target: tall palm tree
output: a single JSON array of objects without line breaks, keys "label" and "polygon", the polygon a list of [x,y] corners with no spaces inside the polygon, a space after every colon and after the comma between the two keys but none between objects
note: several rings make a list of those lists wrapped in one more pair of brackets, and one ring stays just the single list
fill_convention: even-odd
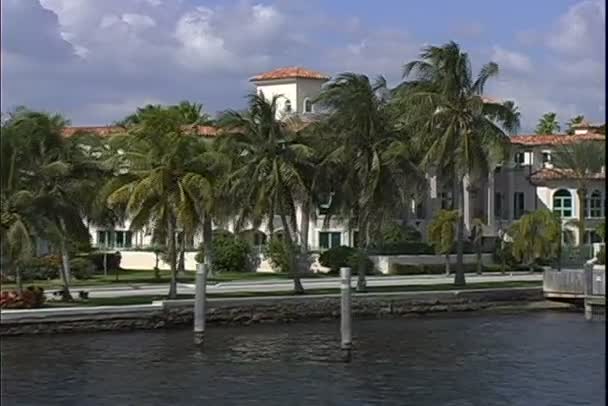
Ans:
[{"label": "tall palm tree", "polygon": [[404,120],[419,136],[427,139],[428,149],[422,164],[427,170],[440,168],[451,172],[456,183],[455,187],[459,217],[457,228],[457,260],[455,278],[455,285],[465,285],[463,264],[464,216],[464,178],[474,179],[488,173],[489,165],[488,161],[491,156],[504,156],[509,144],[507,133],[515,131],[519,125],[519,118],[513,104],[509,102],[501,103],[484,98],[483,94],[487,81],[498,74],[499,66],[492,62],[483,65],[477,77],[473,77],[469,56],[454,41],[441,46],[430,46],[423,49],[420,55],[421,59],[407,63],[404,67],[404,78],[410,79],[401,85],[398,92],[399,104],[403,109]]},{"label": "tall palm tree", "polygon": [[605,142],[601,142],[585,141],[586,142],[562,144],[558,146],[552,157],[552,161],[554,165],[553,171],[559,175],[574,179],[577,186],[577,195],[579,203],[578,207],[579,209],[578,218],[576,222],[579,230],[579,246],[584,245],[584,235],[586,228],[586,205],[590,181],[600,173],[605,164]]},{"label": "tall palm tree", "polygon": [[[350,217],[355,217],[359,235],[358,246],[361,253],[365,256],[370,240],[370,236],[384,225],[399,217],[408,201],[413,189],[422,178],[420,173],[412,161],[408,138],[398,130],[391,118],[391,110],[389,104],[390,93],[382,76],[372,83],[367,76],[353,73],[344,73],[339,75],[323,89],[317,101],[327,109],[326,126],[331,129],[331,136],[335,137],[333,150],[326,159],[328,163],[336,165],[343,173],[342,184],[336,192],[337,197],[341,199],[343,212]],[[365,261],[361,260],[358,266],[357,291],[366,290],[365,271]]]},{"label": "tall palm tree", "polygon": [[200,223],[200,204],[213,195],[210,179],[213,175],[208,160],[206,147],[201,138],[187,128],[179,111],[170,107],[164,107],[143,116],[140,122],[129,128],[128,136],[119,136],[116,141],[124,151],[119,164],[126,164],[128,169],[108,182],[102,192],[111,206],[124,205],[127,217],[131,219],[131,228],[136,231],[151,225],[156,240],[167,241],[168,258],[171,271],[169,298],[175,298],[177,294],[177,271],[176,234],[180,229],[191,235]]},{"label": "tall palm tree", "polygon": [[543,135],[559,133],[560,129],[560,125],[556,117],[556,113],[550,112],[545,114],[540,118],[536,128],[535,133],[539,135]]},{"label": "tall palm tree", "polygon": [[572,135],[574,134],[575,130],[575,126],[583,123],[584,121],[584,115],[577,115],[569,120],[567,123],[567,134]]},{"label": "tall palm tree", "polygon": [[225,133],[217,140],[222,143],[221,149],[232,156],[233,167],[226,181],[226,190],[233,201],[238,201],[240,207],[235,208],[237,218],[236,227],[237,231],[249,220],[255,229],[264,221],[268,221],[269,231],[274,229],[273,222],[276,214],[280,218],[284,237],[290,256],[290,272],[294,282],[294,291],[302,294],[304,290],[297,271],[296,241],[298,230],[295,212],[298,195],[304,193],[305,185],[302,175],[303,168],[311,168],[310,161],[315,152],[305,141],[304,137],[290,130],[286,124],[276,118],[278,95],[267,101],[263,95],[252,94],[248,98],[248,110],[244,113],[229,111],[222,116],[219,122]]}]

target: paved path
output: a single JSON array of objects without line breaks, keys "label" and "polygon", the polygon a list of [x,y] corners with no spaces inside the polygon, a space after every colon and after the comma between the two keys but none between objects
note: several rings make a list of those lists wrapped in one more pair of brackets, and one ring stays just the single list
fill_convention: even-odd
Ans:
[{"label": "paved path", "polygon": [[[241,281],[223,282],[207,286],[207,293],[269,292],[290,291],[293,287],[293,281],[284,279],[269,279],[256,281]],[[168,290],[168,284],[154,285],[111,286],[95,287],[77,287],[72,289],[75,293],[81,290],[89,291],[89,298],[112,298],[130,296],[167,295]],[[448,284],[453,283],[453,276],[437,275],[413,275],[411,276],[393,276],[367,277],[367,283],[368,287],[392,286],[427,285]],[[466,278],[468,283],[509,282],[534,281],[542,281],[542,274],[517,273],[504,275],[497,273],[487,273],[482,275],[467,274]],[[305,289],[323,289],[339,287],[339,278],[329,277],[325,278],[302,279],[302,283]],[[180,284],[178,286],[178,294],[194,294],[194,284]],[[356,287],[356,275],[351,282]]]}]

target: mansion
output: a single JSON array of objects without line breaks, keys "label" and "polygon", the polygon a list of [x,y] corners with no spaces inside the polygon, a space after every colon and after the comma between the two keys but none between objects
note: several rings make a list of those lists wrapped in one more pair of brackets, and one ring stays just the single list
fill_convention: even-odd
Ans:
[{"label": "mansion", "polygon": [[[579,201],[576,192],[576,180],[566,171],[557,172],[552,170],[552,154],[558,145],[586,141],[605,142],[605,136],[594,132],[589,126],[581,125],[576,130],[574,135],[516,135],[509,137],[512,145],[511,157],[495,170],[478,179],[464,184],[465,201],[465,225],[468,230],[475,218],[481,219],[484,223],[484,236],[490,238],[499,237],[515,221],[527,212],[546,207],[561,216],[565,229],[570,230],[569,242],[599,242],[594,230],[605,217],[606,202],[605,169],[590,180],[589,194],[584,202]],[[269,99],[276,95],[284,96],[278,100],[277,114],[282,118],[293,114],[313,120],[316,115],[314,101],[319,94],[323,84],[331,78],[320,73],[301,68],[293,67],[277,69],[250,78],[258,93]],[[407,217],[407,222],[420,231],[425,239],[427,226],[439,209],[452,207],[453,198],[451,189],[443,186],[441,180],[434,176],[428,176],[427,195],[419,201],[413,201]],[[349,229],[344,222],[334,218],[324,227],[323,207],[319,207],[316,216],[310,216],[308,247],[312,250],[322,250],[341,245],[353,246],[357,232]],[[129,223],[115,229],[90,229],[93,245],[101,249],[120,250],[145,250],[151,244],[151,232],[129,230]],[[263,246],[269,238],[268,230],[262,227],[256,230],[247,230],[242,232],[254,246]],[[571,223],[579,217],[579,206],[584,204],[588,230],[582,237]],[[113,127],[97,127],[81,128],[73,127],[66,129],[67,136],[78,130],[97,132],[104,135],[114,132]],[[199,127],[200,136],[212,137],[216,134],[212,127]],[[213,228],[234,231],[234,224],[216,224]],[[202,236],[196,236],[192,243],[193,247],[198,247]],[[280,232],[281,224],[276,220],[275,232]],[[296,220],[301,221],[302,216],[298,215]]]}]

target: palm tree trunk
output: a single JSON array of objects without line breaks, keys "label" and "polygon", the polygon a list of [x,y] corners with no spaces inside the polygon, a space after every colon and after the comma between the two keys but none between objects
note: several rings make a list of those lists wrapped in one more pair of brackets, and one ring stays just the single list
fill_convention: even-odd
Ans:
[{"label": "palm tree trunk", "polygon": [[481,249],[481,244],[477,243],[479,244],[476,244],[476,263],[477,273],[478,275],[482,275],[482,267],[481,254],[482,256]]},{"label": "palm tree trunk", "polygon": [[365,275],[366,267],[366,259],[368,240],[367,224],[361,220],[358,225],[359,235],[358,247],[359,251],[359,260],[357,264],[357,270],[358,276],[356,290],[358,292],[366,292],[366,279]]},{"label": "palm tree trunk", "polygon": [[206,211],[203,215],[203,241],[204,261],[207,265],[208,278],[213,278],[213,268],[212,263],[213,259],[212,250],[212,220],[210,215]]},{"label": "palm tree trunk", "polygon": [[457,256],[454,283],[457,286],[463,286],[466,284],[464,272],[463,259],[464,226],[464,202],[463,181],[463,177],[460,177],[458,181],[457,193],[458,211],[457,234]]},{"label": "palm tree trunk", "polygon": [[168,245],[168,256],[171,273],[170,287],[168,295],[169,299],[176,299],[177,295],[177,280],[176,253],[175,234],[175,230],[173,218],[169,218],[167,223],[168,237],[169,238]]},{"label": "palm tree trunk", "polygon": [[308,255],[308,243],[309,231],[310,213],[311,207],[310,200],[307,198],[302,206],[302,210],[301,225],[300,227],[301,231],[301,244],[303,255]]},{"label": "palm tree trunk", "polygon": [[21,274],[21,270],[19,266],[20,265],[15,264],[14,268],[15,274],[16,289],[18,294],[21,294],[23,291],[23,284]]},{"label": "palm tree trunk", "polygon": [[69,289],[70,275],[69,255],[65,239],[62,235],[60,242],[60,248],[62,260],[62,267],[60,267],[60,273],[62,281],[63,287],[62,300],[73,300]]},{"label": "palm tree trunk", "polygon": [[177,266],[177,273],[181,273],[181,274],[185,273],[185,253],[186,237],[185,232],[181,232],[181,239],[179,247],[179,258]]},{"label": "palm tree trunk", "polygon": [[290,268],[289,272],[293,278],[294,284],[294,292],[297,294],[304,294],[304,289],[301,283],[297,268],[297,263],[296,254],[291,233],[288,224],[286,216],[284,213],[283,207],[281,207],[281,211],[280,216],[282,224],[284,230],[283,235],[285,236],[287,244],[289,259],[290,257]]},{"label": "palm tree trunk", "polygon": [[451,271],[450,268],[450,262],[449,253],[447,253],[444,255],[445,259],[445,264],[446,276],[449,276]]}]

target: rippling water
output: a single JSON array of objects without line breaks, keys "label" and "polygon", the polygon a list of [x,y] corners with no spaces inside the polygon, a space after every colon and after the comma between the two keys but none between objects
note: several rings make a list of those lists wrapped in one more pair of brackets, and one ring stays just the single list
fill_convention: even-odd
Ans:
[{"label": "rippling water", "polygon": [[8,338],[2,340],[2,405],[362,405],[524,405],[528,406],[585,405],[605,405],[605,322],[585,322],[582,314],[539,313],[511,315],[476,315],[354,322],[354,360],[350,365],[338,362],[339,322],[252,326],[244,328],[209,327],[205,351],[200,352],[193,348],[190,331],[184,330]]}]

